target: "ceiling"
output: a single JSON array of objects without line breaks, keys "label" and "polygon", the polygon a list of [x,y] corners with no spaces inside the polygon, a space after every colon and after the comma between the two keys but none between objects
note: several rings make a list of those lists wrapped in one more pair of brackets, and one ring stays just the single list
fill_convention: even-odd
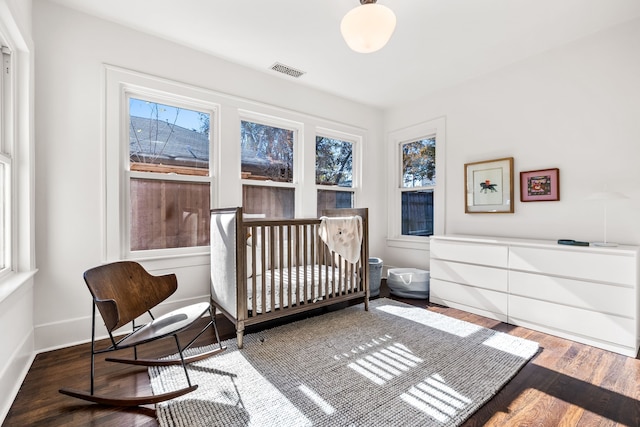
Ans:
[{"label": "ceiling", "polygon": [[[345,45],[340,33],[340,21],[346,12],[360,4],[358,0],[50,0],[59,4],[188,46],[245,66],[380,108],[393,107],[425,96],[434,91],[457,84],[620,23],[640,17],[640,0],[378,0],[394,11],[397,17],[397,27],[388,45],[378,52],[367,54],[354,53]],[[269,69],[276,61],[304,72],[297,80]]]}]

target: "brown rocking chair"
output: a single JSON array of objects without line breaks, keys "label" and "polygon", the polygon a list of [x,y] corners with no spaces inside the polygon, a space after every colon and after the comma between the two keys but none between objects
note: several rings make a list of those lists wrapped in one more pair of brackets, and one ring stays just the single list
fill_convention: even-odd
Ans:
[{"label": "brown rocking chair", "polygon": [[[198,303],[175,310],[160,317],[154,318],[150,310],[173,294],[177,288],[177,279],[175,274],[156,276],[151,275],[137,262],[123,261],[104,265],[87,270],[84,274],[84,279],[93,297],[93,308],[91,358],[91,387],[89,392],[63,388],[58,391],[63,394],[100,404],[120,406],[135,406],[162,402],[194,391],[198,386],[192,385],[185,364],[204,359],[225,350],[220,341],[214,314],[209,303]],[[162,394],[136,397],[112,397],[94,393],[94,374],[95,356],[94,355],[134,347],[134,359],[106,358],[107,361],[147,366],[183,365],[188,387]],[[137,346],[143,344],[170,336],[174,336],[179,356],[171,359],[142,359],[137,357]],[[219,348],[187,357],[183,354],[209,326],[213,326]],[[210,317],[208,324],[186,346],[181,347],[178,338],[178,333],[185,330],[206,314]],[[96,349],[96,306],[100,312],[111,340],[111,346],[101,349]],[[133,331],[121,338],[115,339],[113,331],[131,322],[133,326]],[[147,312],[151,317],[152,321],[144,325],[136,325],[134,320]]]}]

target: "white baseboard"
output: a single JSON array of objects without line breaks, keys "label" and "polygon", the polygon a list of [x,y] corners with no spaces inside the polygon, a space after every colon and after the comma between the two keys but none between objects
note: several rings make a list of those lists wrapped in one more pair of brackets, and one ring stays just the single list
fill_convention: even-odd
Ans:
[{"label": "white baseboard", "polygon": [[[79,318],[69,319],[59,322],[37,325],[35,326],[34,331],[35,348],[38,353],[55,350],[71,346],[90,342],[91,338],[91,317],[87,316]],[[209,295],[200,297],[185,299],[167,302],[160,304],[156,310],[152,310],[154,316],[163,314],[183,306],[199,302],[209,302]],[[96,339],[108,338],[107,332],[104,328],[102,318],[98,315],[96,318]]]},{"label": "white baseboard", "polygon": [[33,334],[28,334],[23,341],[13,354],[11,358],[0,374],[0,396],[3,396],[0,406],[0,424],[3,423],[34,360],[36,354],[33,348]]}]

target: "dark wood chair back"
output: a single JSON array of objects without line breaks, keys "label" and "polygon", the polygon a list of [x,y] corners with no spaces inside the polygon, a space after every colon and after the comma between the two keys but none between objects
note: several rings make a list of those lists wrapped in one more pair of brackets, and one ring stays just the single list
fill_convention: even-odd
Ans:
[{"label": "dark wood chair back", "polygon": [[95,304],[99,310],[109,333],[121,327],[137,318],[166,299],[177,290],[177,279],[175,273],[161,276],[154,276],[148,273],[140,264],[130,261],[121,261],[99,266],[86,271],[84,275],[84,279],[93,297]]}]

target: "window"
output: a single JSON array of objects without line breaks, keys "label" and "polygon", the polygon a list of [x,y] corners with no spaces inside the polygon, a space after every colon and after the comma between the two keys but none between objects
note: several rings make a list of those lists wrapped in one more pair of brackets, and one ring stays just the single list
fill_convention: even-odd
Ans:
[{"label": "window", "polygon": [[243,181],[243,208],[245,213],[258,214],[264,214],[269,218],[294,218],[296,193],[294,182],[294,152],[297,129],[254,121],[242,120],[240,125],[241,161],[241,177]]},{"label": "window", "polygon": [[3,46],[1,49],[2,65],[0,72],[0,275],[10,271],[12,266],[12,220],[11,216],[13,196],[12,190],[12,153],[13,145],[10,125],[13,115],[12,106],[11,61],[9,48]]},{"label": "window", "polygon": [[160,102],[152,98],[132,94],[128,96],[129,160],[128,186],[129,202],[129,251],[137,251],[205,246],[209,245],[210,175],[210,133],[211,113],[164,101]]},{"label": "window", "polygon": [[392,133],[390,146],[393,151],[390,157],[394,163],[392,170],[397,174],[390,193],[393,199],[389,204],[393,207],[389,213],[389,239],[392,246],[420,248],[428,243],[428,236],[443,232],[444,226],[444,181],[444,119],[438,119]]},{"label": "window", "polygon": [[323,210],[337,208],[350,208],[354,206],[353,176],[353,142],[322,136],[316,136],[316,150],[315,181],[317,188],[317,215],[320,216]]},{"label": "window", "polygon": [[412,236],[429,236],[433,234],[433,190],[435,186],[435,136],[400,144],[402,162],[401,195],[402,215],[401,213],[402,225],[401,234]]}]

